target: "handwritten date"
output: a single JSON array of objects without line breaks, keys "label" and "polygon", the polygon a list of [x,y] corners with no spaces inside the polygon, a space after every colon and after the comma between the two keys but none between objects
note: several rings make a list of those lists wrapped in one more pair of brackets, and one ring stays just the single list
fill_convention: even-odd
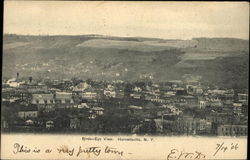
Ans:
[{"label": "handwritten date", "polygon": [[221,143],[216,144],[216,150],[213,156],[216,156],[219,152],[223,152],[222,153],[229,151],[227,150],[237,150],[239,148],[237,143],[232,143],[229,145],[227,145],[223,142]]}]

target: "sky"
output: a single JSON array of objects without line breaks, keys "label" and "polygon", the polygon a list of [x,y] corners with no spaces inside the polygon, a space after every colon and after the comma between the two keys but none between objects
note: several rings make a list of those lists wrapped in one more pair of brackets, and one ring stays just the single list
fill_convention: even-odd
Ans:
[{"label": "sky", "polygon": [[196,37],[231,37],[236,38],[249,39],[249,2],[151,2],[147,1],[141,2],[137,1],[131,2],[113,1],[109,2],[95,1],[43,1],[4,1],[4,33],[28,35],[73,35],[96,34],[126,37],[151,37],[169,39],[190,39]]}]

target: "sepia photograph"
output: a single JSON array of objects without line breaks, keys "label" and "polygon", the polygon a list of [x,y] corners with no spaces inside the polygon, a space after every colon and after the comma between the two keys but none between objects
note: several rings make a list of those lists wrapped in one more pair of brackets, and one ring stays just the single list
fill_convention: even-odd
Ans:
[{"label": "sepia photograph", "polygon": [[[93,1],[8,1],[4,3],[2,68],[1,127],[1,154],[4,159],[44,159],[40,146],[44,147],[45,142],[57,145],[61,142],[71,145],[77,141],[86,142],[90,144],[101,145],[102,141],[116,145],[128,150],[127,154],[128,158],[124,157],[126,151],[121,151],[115,147],[90,147],[86,149],[79,147],[71,149],[67,146],[56,148],[57,155],[53,153],[53,159],[78,158],[84,154],[91,159],[96,159],[103,152],[102,159],[115,159],[108,154],[123,159],[148,159],[140,147],[144,147],[152,150],[167,147],[162,157],[159,150],[157,155],[151,155],[150,159],[164,159],[168,160],[181,159],[222,159],[246,159],[248,126],[249,42],[249,2],[185,2]],[[182,146],[189,150],[193,144],[208,144],[201,149],[210,152],[205,154],[196,150],[192,152],[185,152],[180,148],[168,148]],[[43,148],[47,155],[53,150]],[[138,149],[136,143],[141,143]]]}]

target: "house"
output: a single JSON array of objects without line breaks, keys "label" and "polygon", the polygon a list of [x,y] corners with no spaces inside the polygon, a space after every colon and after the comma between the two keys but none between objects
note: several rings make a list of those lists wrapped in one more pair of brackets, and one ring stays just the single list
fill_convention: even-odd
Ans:
[{"label": "house", "polygon": [[54,128],[54,122],[52,120],[48,120],[47,122],[46,120],[46,129],[49,129]]},{"label": "house", "polygon": [[195,118],[187,116],[186,116],[181,119],[175,122],[176,124],[176,131],[180,133],[196,135],[197,134],[211,133],[211,131],[212,123],[208,121],[203,119]]},{"label": "house", "polygon": [[199,123],[198,128],[199,126],[198,131],[198,133],[203,133],[208,134],[206,133],[211,133],[212,125],[212,123],[207,121],[208,120],[202,119],[200,119],[198,123]]},{"label": "house", "polygon": [[86,89],[90,87],[86,82],[82,83],[79,83],[77,86],[73,87],[73,91],[76,92],[82,92],[86,90]]},{"label": "house", "polygon": [[138,115],[142,114],[143,111],[142,110],[143,108],[141,106],[129,105],[128,108],[129,113],[134,114],[140,114]]},{"label": "house", "polygon": [[98,107],[94,107],[90,109],[89,112],[89,117],[87,118],[91,119],[94,119],[98,116],[100,116],[104,114],[104,108]]},{"label": "house", "polygon": [[155,99],[156,97],[156,96],[149,94],[145,94],[144,97],[145,95],[145,100],[151,101],[151,99]]},{"label": "house", "polygon": [[179,115],[182,114],[182,110],[181,112],[179,109],[174,106],[170,105],[165,105],[168,110],[175,115]]},{"label": "house", "polygon": [[22,110],[18,112],[17,111],[17,116],[20,118],[24,119],[31,118],[37,118],[38,116],[38,112],[37,107],[28,107],[26,108],[25,108]]},{"label": "house", "polygon": [[23,118],[21,119],[32,118],[37,118],[38,116],[38,111],[36,110],[32,110],[30,111],[19,111],[18,113],[18,117]]},{"label": "house", "polygon": [[141,92],[143,90],[139,87],[135,86],[132,90],[135,92]]},{"label": "house", "polygon": [[220,125],[218,128],[218,136],[247,136],[248,126],[246,125]]},{"label": "house", "polygon": [[191,108],[198,108],[199,107],[198,98],[194,96],[181,96],[180,98],[185,100],[187,106]]},{"label": "house", "polygon": [[108,90],[115,90],[115,87],[113,85],[109,84],[108,84],[106,88]]},{"label": "house", "polygon": [[46,109],[48,111],[54,110],[55,104],[54,95],[52,94],[32,94],[32,99],[31,104],[37,105],[39,110],[42,109]]},{"label": "house", "polygon": [[34,121],[29,119],[30,120],[26,120],[25,123],[25,125],[33,125],[34,123]]},{"label": "house", "polygon": [[89,88],[85,90],[84,91],[81,95],[83,99],[96,99],[97,97],[97,93],[93,88]]},{"label": "house", "polygon": [[2,91],[2,101],[8,102],[12,103],[18,101],[23,104],[26,105],[28,105],[30,103],[31,99],[31,94],[30,94],[25,90],[21,88],[13,88],[7,87],[9,88],[3,88]]},{"label": "house", "polygon": [[232,115],[231,115],[227,113],[219,113],[216,112],[206,115],[206,120],[213,123],[218,124],[226,124],[231,123],[233,122],[233,118]]},{"label": "house", "polygon": [[62,92],[56,92],[55,96],[55,100],[57,107],[62,108],[69,108],[73,107],[74,103],[73,96],[72,98],[72,93]]},{"label": "house", "polygon": [[48,92],[48,88],[45,84],[39,83],[38,84],[34,83],[24,83],[26,84],[22,84],[21,83],[20,88],[24,88],[25,89],[30,93],[46,93]]},{"label": "house", "polygon": [[81,103],[81,104],[77,106],[77,108],[82,109],[89,109],[90,108],[87,103]]},{"label": "house", "polygon": [[129,109],[140,110],[142,110],[142,107],[141,106],[137,106],[132,105],[128,106]]},{"label": "house", "polygon": [[99,115],[103,115],[104,111],[104,108],[98,107],[94,107],[91,109],[95,114]]},{"label": "house", "polygon": [[199,95],[203,93],[203,90],[201,86],[199,86],[195,88],[195,94],[198,94]]},{"label": "house", "polygon": [[211,107],[222,107],[223,105],[222,101],[219,99],[210,99],[209,104]]},{"label": "house", "polygon": [[32,94],[32,99],[31,104],[40,105],[53,104],[55,103],[54,99],[54,95],[52,94]]},{"label": "house", "polygon": [[198,108],[203,109],[207,106],[207,101],[201,100],[199,101],[199,105],[200,107]]},{"label": "house", "polygon": [[93,99],[97,98],[97,93],[93,92],[85,92],[82,94],[82,98],[87,99]]},{"label": "house", "polygon": [[158,94],[147,94],[143,95],[144,99],[149,101],[161,103],[166,103],[166,100],[161,98],[160,97]]},{"label": "house", "polygon": [[136,93],[132,93],[131,95],[130,93],[130,97],[134,98],[135,99],[141,99],[141,94]]},{"label": "house", "polygon": [[168,91],[164,93],[164,96],[167,97],[171,97],[176,95],[176,92],[174,91]]},{"label": "house", "polygon": [[156,132],[158,133],[162,133],[163,131],[163,120],[161,119],[154,119],[154,120],[156,127]]},{"label": "house", "polygon": [[180,80],[170,80],[172,81],[168,81],[171,85],[172,83],[172,87],[175,87],[183,85],[183,82]]},{"label": "house", "polygon": [[88,112],[90,113],[88,117],[90,119],[94,119],[98,116],[91,110]]},{"label": "house", "polygon": [[239,93],[238,96],[238,101],[244,103],[246,103],[247,105],[248,101],[248,94]]},{"label": "house", "polygon": [[234,94],[226,94],[220,98],[222,100],[223,104],[228,105],[232,105],[232,104],[234,100]]},{"label": "house", "polygon": [[248,115],[248,104],[243,104],[242,107],[242,114],[247,115]]},{"label": "house", "polygon": [[138,134],[141,126],[140,124],[139,124],[135,125],[130,125],[131,131],[131,133],[136,134],[137,132]]},{"label": "house", "polygon": [[187,92],[184,88],[180,87],[175,87],[177,88],[173,88],[173,91],[175,91],[176,95],[186,95],[187,93]]},{"label": "house", "polygon": [[233,103],[234,99],[234,91],[233,89],[230,89],[226,90],[212,90],[214,91],[212,95],[213,98],[216,98],[221,100],[223,104],[227,105],[231,105]]},{"label": "house", "polygon": [[228,92],[225,90],[220,90],[214,89],[216,90],[208,90],[208,93],[212,95],[223,95]]},{"label": "house", "polygon": [[7,98],[5,99],[14,98],[26,99],[29,94],[25,89],[20,88],[16,88],[6,87],[7,88],[2,88],[2,97]]},{"label": "house", "polygon": [[155,109],[156,107],[156,105],[154,103],[150,102],[148,102],[145,106],[144,108],[149,109]]},{"label": "house", "polygon": [[10,79],[5,83],[10,87],[16,88],[20,86],[20,85],[26,83],[23,81],[21,81],[15,78],[11,78],[13,79]]},{"label": "house", "polygon": [[75,129],[79,128],[80,124],[80,120],[79,119],[75,117],[76,118],[71,118],[70,121],[70,127],[71,129]]},{"label": "house", "polygon": [[62,84],[63,82],[60,80],[55,79],[55,80],[52,81],[52,82],[54,86]]},{"label": "house", "polygon": [[150,101],[159,103],[164,104],[162,103],[166,103],[168,102],[164,99],[162,99],[158,97],[150,99]]},{"label": "house", "polygon": [[190,84],[186,85],[187,93],[190,94],[195,95],[199,95],[203,93],[203,89],[201,85],[200,84],[198,85],[188,85]]},{"label": "house", "polygon": [[106,90],[105,88],[104,93],[105,96],[115,98],[116,96],[116,92],[113,90]]},{"label": "house", "polygon": [[239,115],[242,113],[242,105],[243,107],[242,103],[233,103],[233,112]]}]

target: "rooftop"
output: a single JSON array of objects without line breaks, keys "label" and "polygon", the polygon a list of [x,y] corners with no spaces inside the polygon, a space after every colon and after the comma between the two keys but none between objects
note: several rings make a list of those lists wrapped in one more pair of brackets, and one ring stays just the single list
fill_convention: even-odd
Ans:
[{"label": "rooftop", "polygon": [[54,97],[53,94],[32,94],[33,99],[42,99],[53,100]]},{"label": "rooftop", "polygon": [[56,92],[56,99],[72,99],[72,93],[62,92]]}]

